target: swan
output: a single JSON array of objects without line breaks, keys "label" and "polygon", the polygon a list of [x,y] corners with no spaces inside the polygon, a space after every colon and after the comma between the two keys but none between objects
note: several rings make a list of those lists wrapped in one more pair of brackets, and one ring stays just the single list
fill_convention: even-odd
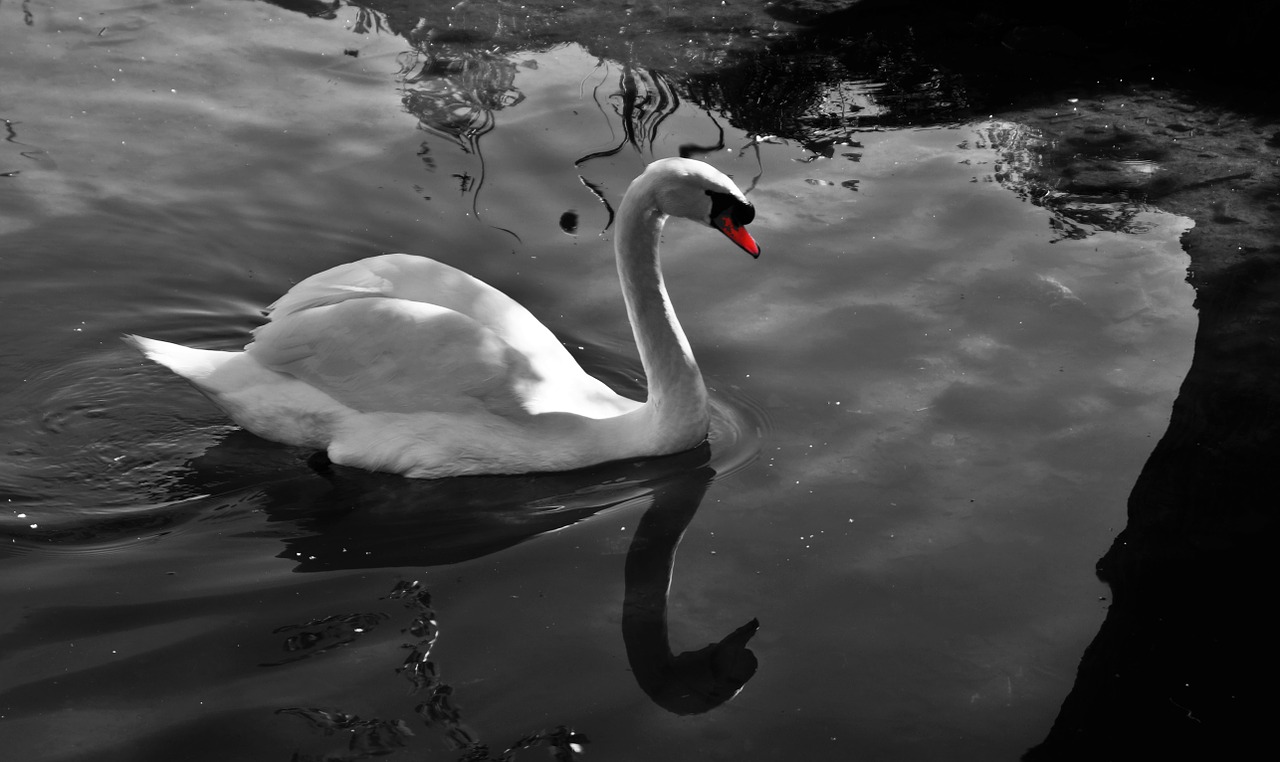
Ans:
[{"label": "swan", "polygon": [[563,471],[611,461],[665,455],[691,449],[704,441],[710,428],[706,389],[688,342],[669,301],[658,260],[659,237],[668,216],[683,217],[717,229],[755,258],[761,250],[744,227],[754,219],[754,209],[730,178],[702,161],[673,158],[654,161],[630,184],[619,209],[614,252],[626,307],[648,383],[647,401],[641,402],[619,395],[579,366],[557,338],[522,305],[481,280],[432,259],[406,254],[385,254],[338,266],[303,279],[268,308],[268,322],[257,328],[243,351],[204,350],[134,335],[122,337],[146,357],[185,378],[244,429],[272,441],[324,451],[332,463],[419,478]]}]

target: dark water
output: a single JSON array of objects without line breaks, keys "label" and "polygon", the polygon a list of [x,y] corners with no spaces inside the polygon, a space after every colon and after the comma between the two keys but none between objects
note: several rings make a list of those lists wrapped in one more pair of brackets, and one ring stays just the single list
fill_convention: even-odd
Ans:
[{"label": "dark water", "polygon": [[[0,47],[8,68],[0,150],[0,429],[5,443],[0,468],[0,749],[23,760],[477,759],[587,753],[589,759],[1014,759],[1046,736],[1109,602],[1093,563],[1125,524],[1125,500],[1161,433],[1190,360],[1196,321],[1179,238],[1191,221],[1144,206],[1102,203],[1070,218],[1033,202],[1022,179],[1038,137],[1022,124],[994,119],[889,129],[872,121],[884,83],[847,82],[810,114],[809,140],[780,137],[722,110],[706,109],[718,55],[751,52],[788,28],[731,17],[732,41],[689,48],[679,35],[707,42],[699,27],[639,8],[610,47],[614,25],[573,16],[574,27],[596,29],[591,51],[540,26],[484,36],[415,21],[439,8],[280,7],[247,1],[66,7],[32,2],[0,5]],[[570,474],[425,482],[307,466],[308,455],[239,432],[184,383],[135,357],[116,337],[133,332],[214,348],[241,347],[265,305],[309,273],[386,250],[419,252],[462,268],[511,293],[545,321],[595,373],[634,395],[643,391],[610,255],[612,209],[645,162],[692,147],[750,191],[764,257],[754,262],[691,227],[672,224],[663,245],[671,293],[711,388],[715,414],[710,444],[685,455]],[[672,56],[685,78],[628,63]],[[454,9],[484,18],[488,4]]]}]

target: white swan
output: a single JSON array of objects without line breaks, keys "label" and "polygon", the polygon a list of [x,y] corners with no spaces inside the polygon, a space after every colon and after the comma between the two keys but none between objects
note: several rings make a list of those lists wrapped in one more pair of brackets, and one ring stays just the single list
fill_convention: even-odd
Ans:
[{"label": "white swan", "polygon": [[583,371],[552,333],[521,305],[487,284],[440,262],[405,254],[377,256],[327,270],[303,280],[271,306],[270,321],[256,330],[243,352],[202,350],[137,336],[124,337],[144,355],[188,380],[240,425],[259,436],[284,443],[326,450],[333,463],[420,477],[569,470],[608,461],[669,454],[694,447],[706,438],[709,425],[706,389],[685,336],[671,308],[658,261],[658,237],[669,214],[716,227],[754,257],[760,249],[745,229],[755,210],[729,178],[703,162],[685,159],[656,160],[631,184],[621,204],[615,238],[617,264],[628,313],[648,382],[648,400],[642,403],[620,396]]}]

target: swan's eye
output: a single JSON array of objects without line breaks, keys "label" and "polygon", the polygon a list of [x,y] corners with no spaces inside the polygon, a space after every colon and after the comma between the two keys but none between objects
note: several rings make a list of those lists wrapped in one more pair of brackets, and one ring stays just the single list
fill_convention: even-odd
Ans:
[{"label": "swan's eye", "polygon": [[750,203],[745,203],[730,194],[708,190],[707,194],[711,199],[712,204],[710,217],[713,223],[718,218],[728,215],[729,219],[737,226],[744,226],[750,223],[754,218],[755,213],[754,208]]}]

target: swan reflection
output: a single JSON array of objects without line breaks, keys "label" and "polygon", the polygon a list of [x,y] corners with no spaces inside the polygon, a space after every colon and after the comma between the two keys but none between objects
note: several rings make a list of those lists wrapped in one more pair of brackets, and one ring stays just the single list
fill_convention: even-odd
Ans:
[{"label": "swan reflection", "polygon": [[622,626],[629,662],[638,683],[656,704],[676,714],[694,714],[708,711],[735,697],[756,672],[757,660],[747,643],[759,628],[755,618],[727,635],[724,639],[698,650],[673,655],[668,641],[667,602],[677,546],[698,507],[714,473],[708,467],[655,487],[652,506],[645,512],[627,553],[625,571],[626,582]]},{"label": "swan reflection", "polygon": [[[259,494],[250,501],[262,507],[271,522],[280,526],[284,549],[278,556],[294,562],[296,572],[449,565],[480,558],[616,508],[648,504],[626,554],[622,626],[624,647],[637,684],[660,707],[676,714],[704,713],[732,699],[755,674],[758,661],[747,645],[759,626],[754,619],[704,648],[674,654],[669,641],[667,603],[677,547],[717,472],[733,467],[722,458],[712,459],[709,444],[675,456],[609,464],[576,472],[519,476],[489,476],[420,481],[338,467],[320,468],[315,474],[299,470],[296,451],[277,447],[240,432],[192,464],[203,489],[226,494],[227,479],[242,479],[246,453],[257,449],[259,467],[278,467],[291,458],[295,477],[244,487]],[[416,665],[401,665],[397,673],[429,676],[431,685],[438,683],[428,644],[412,651],[421,656]],[[424,643],[434,643],[434,611],[424,630]],[[297,641],[299,627],[277,631]],[[327,648],[322,637],[302,651]],[[412,600],[430,601],[426,590],[420,590]],[[307,657],[295,651],[285,661]],[[308,633],[325,628],[303,627]]]}]

